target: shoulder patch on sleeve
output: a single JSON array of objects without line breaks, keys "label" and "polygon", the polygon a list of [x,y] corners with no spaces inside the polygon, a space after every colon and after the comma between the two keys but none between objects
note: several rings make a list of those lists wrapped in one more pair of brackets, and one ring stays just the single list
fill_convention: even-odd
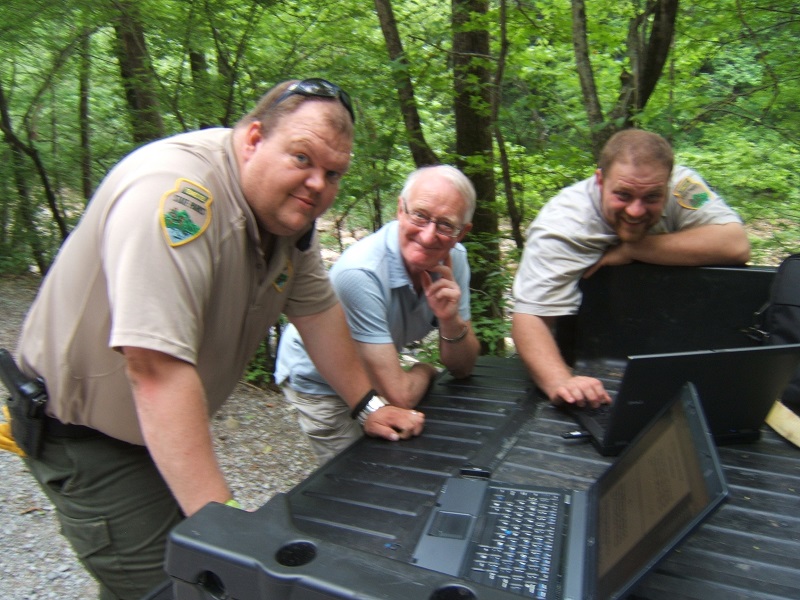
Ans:
[{"label": "shoulder patch on sleeve", "polygon": [[693,210],[697,210],[705,204],[711,199],[711,193],[708,187],[702,181],[689,176],[677,183],[673,190],[673,194],[676,198],[679,205],[685,208]]},{"label": "shoulder patch on sleeve", "polygon": [[200,185],[180,177],[175,183],[174,188],[168,191],[162,196],[160,208],[160,220],[166,238],[171,247],[175,247],[185,244],[197,238],[206,230],[210,223],[212,214],[211,209],[213,198],[209,190]]}]

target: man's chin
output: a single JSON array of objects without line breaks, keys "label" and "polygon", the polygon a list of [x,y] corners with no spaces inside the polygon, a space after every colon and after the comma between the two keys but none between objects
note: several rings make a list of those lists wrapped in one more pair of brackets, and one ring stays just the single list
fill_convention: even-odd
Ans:
[{"label": "man's chin", "polygon": [[621,242],[632,243],[639,242],[646,236],[648,231],[646,227],[636,228],[635,229],[627,227],[617,227],[616,232],[618,237]]},{"label": "man's chin", "polygon": [[296,219],[288,220],[283,219],[274,221],[267,226],[267,230],[274,235],[290,237],[307,231],[313,222],[313,219]]}]

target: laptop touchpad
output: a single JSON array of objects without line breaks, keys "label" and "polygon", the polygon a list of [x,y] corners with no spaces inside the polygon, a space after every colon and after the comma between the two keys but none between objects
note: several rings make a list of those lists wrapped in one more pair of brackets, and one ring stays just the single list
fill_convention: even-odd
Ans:
[{"label": "laptop touchpad", "polygon": [[435,516],[430,528],[427,534],[432,536],[459,539],[463,539],[467,536],[472,518],[470,515],[443,511],[438,511]]}]

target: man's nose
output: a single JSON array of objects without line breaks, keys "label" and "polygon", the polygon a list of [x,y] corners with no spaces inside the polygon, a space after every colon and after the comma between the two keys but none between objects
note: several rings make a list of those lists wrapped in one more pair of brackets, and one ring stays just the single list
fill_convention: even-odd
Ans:
[{"label": "man's nose", "polygon": [[307,178],[306,179],[305,184],[309,189],[320,192],[325,188],[326,183],[325,174],[323,170],[319,169],[312,169]]},{"label": "man's nose", "polygon": [[421,228],[421,234],[425,240],[430,241],[437,239],[436,222],[430,221],[425,226]]},{"label": "man's nose", "polygon": [[636,199],[629,203],[626,208],[625,212],[632,217],[637,218],[645,215],[647,211],[644,203],[640,199]]}]

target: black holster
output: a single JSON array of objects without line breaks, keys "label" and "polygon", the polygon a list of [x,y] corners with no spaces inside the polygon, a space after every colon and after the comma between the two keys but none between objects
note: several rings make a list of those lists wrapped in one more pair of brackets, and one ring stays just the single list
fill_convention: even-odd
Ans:
[{"label": "black holster", "polygon": [[16,443],[29,457],[37,458],[40,453],[45,423],[45,406],[47,399],[46,387],[41,379],[33,379],[25,375],[18,367],[10,353],[4,349],[0,348],[0,377],[11,395],[6,399],[11,421],[11,433]]}]

